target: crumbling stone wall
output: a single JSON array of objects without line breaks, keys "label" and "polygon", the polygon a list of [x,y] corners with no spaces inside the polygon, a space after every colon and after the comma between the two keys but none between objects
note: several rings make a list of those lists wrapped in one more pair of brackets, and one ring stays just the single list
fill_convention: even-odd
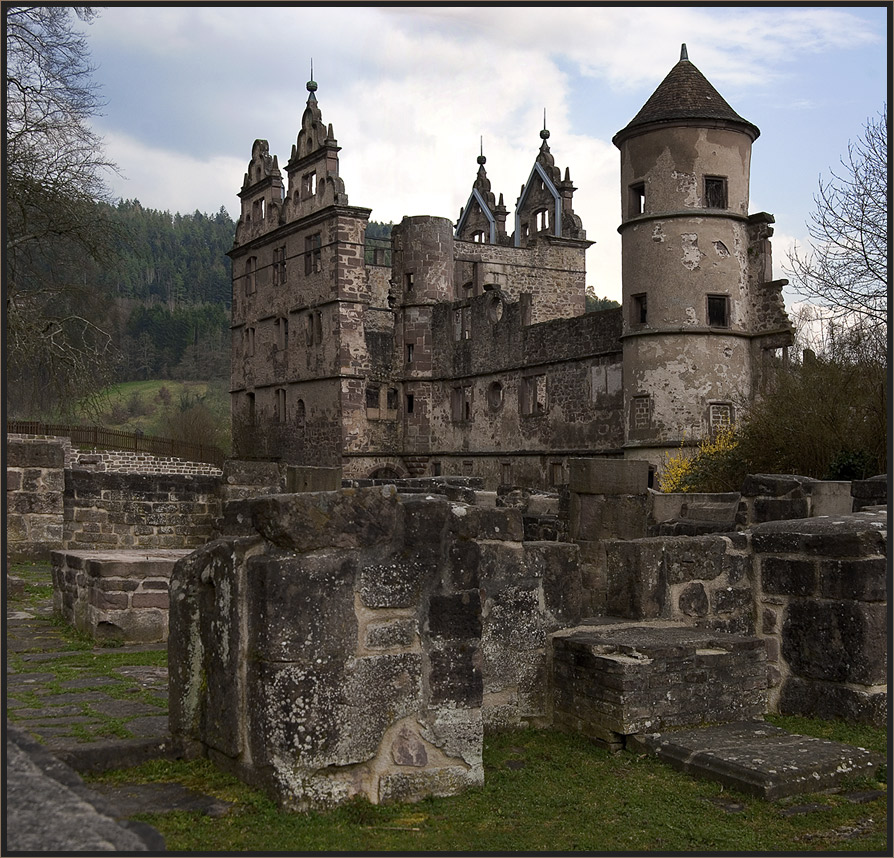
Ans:
[{"label": "crumbling stone wall", "polygon": [[154,475],[105,473],[74,469],[65,472],[63,544],[67,547],[78,549],[147,548],[186,548],[201,545],[211,538],[221,511],[218,489],[220,481],[219,477],[204,475]]},{"label": "crumbling stone wall", "polygon": [[197,745],[218,763],[268,790],[289,808],[334,804],[361,793],[374,802],[447,794],[482,781],[481,747],[484,727],[547,722],[547,634],[579,619],[580,593],[576,546],[552,542],[525,542],[519,510],[475,507],[432,494],[398,495],[392,485],[309,494],[266,496],[250,501],[254,533],[211,542],[177,564],[171,582],[171,730],[185,745]]}]

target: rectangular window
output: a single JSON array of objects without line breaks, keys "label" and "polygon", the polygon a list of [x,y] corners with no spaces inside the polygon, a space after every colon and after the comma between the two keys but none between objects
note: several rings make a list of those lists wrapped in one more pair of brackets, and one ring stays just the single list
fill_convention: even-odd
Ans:
[{"label": "rectangular window", "polygon": [[732,405],[728,403],[716,403],[710,405],[709,412],[710,430],[712,434],[722,430],[728,429],[732,423]]},{"label": "rectangular window", "polygon": [[396,410],[398,406],[398,391],[394,388],[388,388],[386,396],[386,408],[389,410]]},{"label": "rectangular window", "polygon": [[406,344],[406,362],[409,364],[413,363],[414,355],[414,344]]},{"label": "rectangular window", "polygon": [[635,217],[644,213],[645,184],[642,182],[629,185],[628,210],[628,217]]},{"label": "rectangular window", "polygon": [[466,422],[471,420],[472,414],[472,385],[465,385],[452,388],[451,393],[451,413],[453,422]]},{"label": "rectangular window", "polygon": [[631,422],[634,429],[638,430],[651,428],[651,397],[648,395],[639,395],[632,397],[632,409]]},{"label": "rectangular window", "polygon": [[[379,385],[367,384],[365,394],[365,402],[368,416],[378,417],[380,402],[380,389]],[[371,415],[370,412],[376,412]]]},{"label": "rectangular window", "polygon": [[256,280],[257,266],[257,257],[250,257],[246,260],[245,267],[245,294],[250,295],[256,293],[257,284]]},{"label": "rectangular window", "polygon": [[728,296],[720,295],[707,295],[707,311],[708,325],[711,327],[729,327],[729,300]]},{"label": "rectangular window", "polygon": [[313,333],[313,313],[309,312],[305,317],[306,335],[306,345],[311,346],[314,340]]},{"label": "rectangular window", "polygon": [[432,467],[432,476],[441,476],[442,471],[442,467],[441,462],[432,462],[431,469]]},{"label": "rectangular window", "polygon": [[286,390],[281,388],[275,391],[275,418],[277,422],[285,422],[287,418],[286,407]]},{"label": "rectangular window", "polygon": [[414,413],[414,394],[406,394],[406,413],[410,414]]},{"label": "rectangular window", "polygon": [[322,344],[322,311],[316,311],[314,318],[314,326],[315,336],[317,344]]},{"label": "rectangular window", "polygon": [[501,483],[504,485],[512,485],[512,467],[510,462],[501,462]]},{"label": "rectangular window", "polygon": [[246,394],[246,411],[248,423],[253,426],[256,421],[255,395],[252,391]]},{"label": "rectangular window", "polygon": [[252,357],[255,353],[255,327],[247,327],[244,332],[244,343],[246,356]]},{"label": "rectangular window", "polygon": [[727,183],[725,178],[721,177],[705,176],[704,181],[704,190],[705,206],[708,208],[727,209]]},{"label": "rectangular window", "polygon": [[276,319],[274,323],[275,327],[276,346],[278,350],[286,350],[288,345],[288,319],[285,317],[281,317]]},{"label": "rectangular window", "polygon": [[313,172],[302,175],[302,199],[306,199],[315,195],[317,185],[315,172]]},{"label": "rectangular window", "polygon": [[405,272],[405,288],[408,292],[413,290],[414,286],[414,272]]},{"label": "rectangular window", "polygon": [[564,482],[564,470],[561,462],[553,462],[551,465],[551,482],[553,486],[561,486]]},{"label": "rectangular window", "polygon": [[527,416],[537,416],[547,413],[547,380],[545,374],[526,376],[522,380],[521,401],[522,415]]},{"label": "rectangular window", "polygon": [[305,274],[319,273],[322,269],[321,264],[321,234],[318,233],[305,238]]},{"label": "rectangular window", "polygon": [[287,281],[286,270],[286,248],[284,246],[279,248],[275,248],[273,252],[273,282],[274,286],[284,285]]},{"label": "rectangular window", "polygon": [[644,293],[632,296],[631,323],[634,327],[647,324],[647,295]]}]

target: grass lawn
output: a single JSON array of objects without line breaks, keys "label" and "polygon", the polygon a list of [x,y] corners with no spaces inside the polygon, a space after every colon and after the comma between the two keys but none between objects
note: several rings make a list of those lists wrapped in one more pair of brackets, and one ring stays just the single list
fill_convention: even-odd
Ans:
[{"label": "grass lawn", "polygon": [[[881,790],[881,796],[865,803],[853,803],[843,794],[818,794],[771,802],[734,793],[712,782],[695,780],[649,757],[626,752],[612,755],[580,737],[547,730],[527,731],[486,736],[484,752],[485,784],[455,797],[425,800],[417,804],[373,805],[362,799],[328,812],[297,814],[283,812],[263,794],[216,770],[208,761],[151,762],[137,768],[95,776],[90,779],[107,782],[177,782],[234,804],[222,819],[195,813],[142,814],[139,818],[161,830],[170,851],[283,852],[346,851],[452,851],[716,852],[844,851],[887,854],[886,784],[875,779],[852,783],[851,788]],[[882,751],[886,746],[886,731],[796,718],[802,732],[861,740],[860,744]],[[790,718],[773,718],[774,723],[791,729]]]}]

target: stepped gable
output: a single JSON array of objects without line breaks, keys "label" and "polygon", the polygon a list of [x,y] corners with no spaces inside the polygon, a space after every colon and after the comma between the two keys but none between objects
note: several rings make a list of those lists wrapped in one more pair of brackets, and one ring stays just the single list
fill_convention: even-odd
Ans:
[{"label": "stepped gable", "polygon": [[721,95],[689,59],[684,43],[681,49],[681,58],[628,125],[614,136],[613,143],[617,146],[625,139],[656,123],[672,123],[684,120],[711,120],[737,124],[755,140],[761,134],[758,128],[735,112]]}]

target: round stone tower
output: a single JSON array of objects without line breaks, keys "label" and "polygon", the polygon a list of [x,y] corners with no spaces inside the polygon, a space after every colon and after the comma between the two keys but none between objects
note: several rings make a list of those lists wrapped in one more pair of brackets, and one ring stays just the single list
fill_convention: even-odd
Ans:
[{"label": "round stone tower", "polygon": [[768,253],[769,242],[756,243],[755,218],[748,215],[751,148],[760,131],[736,113],[689,60],[684,44],[680,59],[632,121],[612,138],[621,153],[623,337],[623,377],[625,412],[625,457],[646,460],[659,470],[665,453],[692,444],[735,419],[736,409],[753,397],[755,320],[753,283],[771,278],[755,271],[755,253]]}]

